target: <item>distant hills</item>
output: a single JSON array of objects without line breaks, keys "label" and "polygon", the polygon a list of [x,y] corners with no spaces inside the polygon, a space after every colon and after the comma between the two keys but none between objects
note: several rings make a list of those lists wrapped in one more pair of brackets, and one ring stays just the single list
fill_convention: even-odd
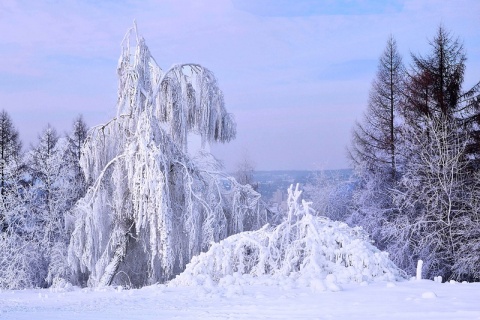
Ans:
[{"label": "distant hills", "polygon": [[338,170],[326,170],[320,171],[298,170],[289,170],[285,171],[281,170],[267,171],[255,171],[253,175],[256,183],[258,183],[258,190],[259,192],[265,200],[270,200],[276,191],[280,189],[282,193],[287,191],[288,187],[292,184],[300,183],[301,187],[315,182],[317,176],[321,175],[326,178],[330,178],[340,180],[348,180],[352,177],[353,171],[352,169],[342,169]]}]

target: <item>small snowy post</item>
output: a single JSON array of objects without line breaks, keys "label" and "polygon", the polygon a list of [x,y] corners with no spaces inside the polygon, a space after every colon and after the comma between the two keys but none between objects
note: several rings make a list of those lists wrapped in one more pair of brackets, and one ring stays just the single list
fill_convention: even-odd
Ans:
[{"label": "small snowy post", "polygon": [[423,260],[418,260],[416,274],[416,278],[417,280],[421,280],[422,278],[422,274]]}]

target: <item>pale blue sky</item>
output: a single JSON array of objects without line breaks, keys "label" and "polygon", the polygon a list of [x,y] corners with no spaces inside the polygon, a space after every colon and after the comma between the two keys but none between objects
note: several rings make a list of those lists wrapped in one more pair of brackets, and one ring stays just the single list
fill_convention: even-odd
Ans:
[{"label": "pale blue sky", "polygon": [[1,0],[0,8],[0,106],[10,114],[27,146],[49,121],[60,133],[68,130],[74,117],[81,112],[91,126],[107,121],[115,114],[117,80],[116,67],[123,35],[136,18],[139,29],[156,60],[165,69],[178,62],[199,62],[214,72],[224,93],[228,111],[235,115],[238,125],[238,138],[229,144],[213,147],[214,152],[231,170],[247,148],[258,169],[296,169],[345,168],[349,166],[345,149],[349,142],[352,126],[365,109],[371,82],[375,75],[378,59],[390,34],[394,35],[407,66],[410,61],[410,53],[428,53],[428,40],[433,37],[440,23],[463,40],[468,56],[465,86],[473,85],[480,77],[480,0],[407,0],[403,1],[331,0],[213,0],[209,1],[187,0],[150,1],[76,0]]}]

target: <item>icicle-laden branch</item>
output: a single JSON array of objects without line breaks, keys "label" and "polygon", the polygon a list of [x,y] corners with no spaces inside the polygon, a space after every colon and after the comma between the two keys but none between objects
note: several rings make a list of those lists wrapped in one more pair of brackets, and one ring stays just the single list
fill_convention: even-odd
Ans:
[{"label": "icicle-laden branch", "polygon": [[169,127],[170,135],[178,146],[186,150],[187,135],[191,132],[201,135],[203,142],[228,142],[236,137],[236,125],[232,115],[226,112],[223,94],[219,88],[215,77],[211,71],[198,64],[191,63],[174,65],[164,73],[150,54],[143,38],[135,35],[136,44],[132,62],[132,47],[130,39],[137,28],[133,28],[127,32],[122,45],[122,53],[118,64],[119,86],[119,97],[117,114],[137,114],[145,109],[152,113],[159,121],[164,123]]},{"label": "icicle-laden branch", "polygon": [[[118,66],[119,88],[116,117],[106,124],[95,127],[90,131],[82,151],[81,165],[91,186],[84,198],[79,201],[74,209],[76,220],[69,248],[69,261],[77,283],[86,278],[91,286],[123,283],[117,274],[127,274],[131,283],[136,286],[165,281],[182,271],[191,258],[220,240],[234,233],[258,228],[266,222],[259,199],[259,194],[249,187],[238,184],[234,179],[218,172],[219,166],[210,154],[202,153],[192,159],[187,150],[187,139],[190,134],[201,135],[203,142],[227,142],[235,137],[235,123],[224,107],[224,98],[211,71],[196,64],[176,65],[164,73],[156,64],[142,38],[135,34],[136,28],[128,32],[122,45],[122,51]],[[130,42],[132,36],[137,43],[134,49]]]}]

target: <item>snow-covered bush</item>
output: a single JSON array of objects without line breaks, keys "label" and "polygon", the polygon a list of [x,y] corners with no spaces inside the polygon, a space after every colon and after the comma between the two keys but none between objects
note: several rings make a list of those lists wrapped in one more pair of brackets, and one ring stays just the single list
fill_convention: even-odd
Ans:
[{"label": "snow-covered bush", "polygon": [[297,189],[290,187],[289,191],[287,219],[277,227],[264,226],[261,230],[240,233],[227,238],[212,246],[209,250],[192,259],[185,271],[169,283],[173,285],[189,285],[204,284],[206,280],[222,284],[225,280],[247,274],[251,281],[270,279],[281,282],[288,279],[299,284],[322,286],[323,280],[326,289],[335,290],[335,283],[370,282],[377,280],[394,280],[400,277],[400,271],[388,257],[387,253],[380,251],[371,244],[367,234],[360,227],[352,228],[341,222],[332,221],[325,217],[316,217],[311,214],[310,203],[300,200],[301,192]]},{"label": "snow-covered bush", "polygon": [[[117,116],[105,125],[94,127],[89,133],[82,151],[81,164],[87,181],[93,182],[84,198],[80,199],[74,210],[76,218],[69,248],[69,261],[77,283],[86,280],[89,285],[127,284],[137,286],[164,281],[181,272],[192,257],[209,248],[210,244],[235,233],[258,228],[265,223],[259,203],[260,195],[247,185],[241,185],[231,178],[221,173],[219,164],[208,152],[209,142],[227,142],[235,137],[236,126],[232,116],[226,112],[222,93],[212,72],[197,64],[177,64],[165,72],[157,65],[144,41],[133,28],[128,32],[122,44],[122,52],[118,66],[119,84]],[[201,139],[200,151],[195,153],[186,146],[193,136]]]}]

